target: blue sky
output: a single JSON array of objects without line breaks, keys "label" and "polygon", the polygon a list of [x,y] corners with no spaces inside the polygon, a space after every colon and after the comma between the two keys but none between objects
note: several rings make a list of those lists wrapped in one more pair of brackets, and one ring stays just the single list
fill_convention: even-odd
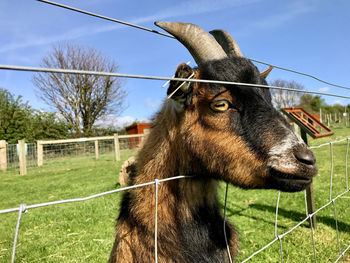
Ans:
[{"label": "blue sky", "polygon": [[[346,0],[292,0],[288,1],[266,0],[233,0],[215,1],[203,0],[181,1],[81,0],[69,1],[57,0],[57,2],[158,30],[152,23],[157,20],[188,22],[197,24],[207,31],[215,29],[225,29],[235,38],[245,56],[315,75],[327,81],[350,87],[350,32],[350,1]],[[62,42],[67,42],[84,45],[100,50],[102,54],[111,58],[119,65],[119,72],[123,73],[162,76],[172,76],[179,63],[190,61],[193,67],[195,64],[188,51],[176,40],[56,7],[33,0],[0,0],[0,64],[7,64],[31,66],[40,66],[42,57],[48,54],[53,45]],[[129,106],[119,118],[111,118],[118,126],[128,121],[148,119],[157,111],[165,97],[166,90],[161,88],[164,82],[160,81],[124,79],[123,84],[128,93],[127,102]],[[52,108],[40,101],[36,95],[37,91],[31,81],[32,73],[0,70],[0,87],[8,89],[11,93],[22,96],[33,108],[52,111]],[[306,77],[275,69],[269,76],[269,80],[280,78],[299,82],[305,86],[307,90],[327,92],[350,96],[350,91],[329,86]],[[328,97],[324,97],[327,103],[349,104],[350,100]],[[256,64],[262,71],[267,66]]]}]

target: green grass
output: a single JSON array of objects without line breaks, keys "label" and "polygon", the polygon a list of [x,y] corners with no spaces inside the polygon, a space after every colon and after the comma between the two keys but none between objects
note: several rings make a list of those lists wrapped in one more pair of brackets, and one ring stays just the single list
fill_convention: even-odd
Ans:
[{"label": "green grass", "polygon": [[[33,209],[22,216],[16,256],[16,262],[107,262],[114,237],[114,228],[121,196],[120,192],[84,202],[65,204]],[[27,205],[87,196],[115,189],[118,181],[118,175],[122,162],[135,152],[123,150],[120,162],[113,162],[113,155],[102,155],[99,160],[95,160],[91,157],[72,158],[55,162],[50,162],[39,168],[29,169],[27,175],[23,176],[16,175],[12,172],[0,173],[1,180],[0,187],[0,209],[18,207],[22,202]],[[10,258],[15,227],[18,213],[0,214],[0,262],[10,262]]]},{"label": "green grass", "polygon": [[[114,240],[114,228],[122,193],[113,194],[83,202],[32,209],[22,217],[16,257],[16,262],[106,262]],[[103,155],[98,161],[91,157],[73,158],[48,162],[43,167],[29,169],[27,176],[20,176],[11,171],[0,174],[0,209],[18,207],[20,203],[33,204],[87,196],[116,188],[119,170],[122,163],[133,152],[124,152],[120,162],[113,162],[113,156]],[[230,186],[227,207],[228,218],[238,230],[240,239],[240,252],[236,262],[241,261],[274,239],[277,191],[269,190],[244,190]],[[317,214],[317,228],[314,233],[318,262],[334,262],[338,256],[337,238],[333,206],[331,205]],[[313,248],[309,223],[306,222],[292,232],[282,238],[284,262],[313,262]],[[278,220],[278,234],[284,233],[305,218],[304,192],[298,193],[281,193]],[[329,202],[330,184],[330,160],[329,145],[315,150],[320,174],[314,179],[314,188],[316,209]],[[17,213],[0,214],[0,262],[9,262],[17,217]],[[350,245],[350,194],[348,193],[335,201],[338,222],[341,251]],[[334,144],[334,168],[332,194],[333,197],[345,191],[345,162],[346,142]],[[280,242],[275,243],[254,258],[249,262],[280,262]],[[308,139],[312,146],[350,136],[350,129],[335,129],[335,135],[317,140]],[[225,184],[221,183],[219,194],[220,203],[223,207]],[[349,251],[345,262],[350,262]]]}]

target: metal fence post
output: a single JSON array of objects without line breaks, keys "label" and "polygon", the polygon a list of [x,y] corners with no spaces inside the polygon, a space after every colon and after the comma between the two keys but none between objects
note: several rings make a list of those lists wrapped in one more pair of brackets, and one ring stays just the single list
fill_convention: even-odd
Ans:
[{"label": "metal fence post", "polygon": [[27,174],[26,163],[25,147],[25,143],[24,140],[18,140],[19,150],[19,159],[20,171],[20,175],[25,175]]},{"label": "metal fence post", "polygon": [[[311,183],[306,189],[307,200],[307,204],[308,214],[311,214],[315,212],[315,205],[313,189],[313,184]],[[302,129],[300,129],[301,133],[301,136],[306,145],[308,145],[307,136],[306,132]],[[312,218],[312,227],[315,228],[316,228],[316,215],[313,215]]]},{"label": "metal fence post", "polygon": [[118,133],[114,134],[114,143],[115,153],[115,157],[116,161],[119,161],[120,159],[120,148],[118,134],[116,134]]},{"label": "metal fence post", "polygon": [[7,156],[6,141],[4,140],[0,140],[0,170],[5,171],[7,168]]}]

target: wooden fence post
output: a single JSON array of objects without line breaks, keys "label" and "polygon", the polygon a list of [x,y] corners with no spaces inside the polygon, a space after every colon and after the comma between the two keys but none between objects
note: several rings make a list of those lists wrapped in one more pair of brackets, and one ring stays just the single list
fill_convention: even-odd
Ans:
[{"label": "wooden fence post", "polygon": [[99,147],[98,140],[95,140],[95,154],[97,160],[99,157]]},{"label": "wooden fence post", "polygon": [[120,159],[120,148],[118,134],[116,134],[118,133],[114,134],[114,143],[115,153],[115,157],[116,161],[119,161]]},{"label": "wooden fence post", "polygon": [[0,170],[5,171],[7,168],[7,156],[6,141],[4,140],[0,140]]},{"label": "wooden fence post", "polygon": [[24,140],[18,140],[19,150],[19,159],[20,171],[20,175],[25,175],[27,174],[26,163],[25,147],[25,143]]},{"label": "wooden fence post", "polygon": [[327,116],[327,126],[330,127],[330,118],[328,113]]},{"label": "wooden fence post", "polygon": [[[306,189],[307,200],[307,204],[308,214],[311,214],[315,212],[315,205],[313,189],[313,184],[311,183]],[[301,133],[301,136],[304,142],[308,145],[307,136],[306,132],[302,129],[300,129]],[[316,228],[317,221],[316,220],[316,215],[313,215],[312,218],[312,224],[313,228]]]},{"label": "wooden fence post", "polygon": [[43,143],[42,145],[41,141],[37,141],[37,164],[38,166],[42,166],[43,164]]}]

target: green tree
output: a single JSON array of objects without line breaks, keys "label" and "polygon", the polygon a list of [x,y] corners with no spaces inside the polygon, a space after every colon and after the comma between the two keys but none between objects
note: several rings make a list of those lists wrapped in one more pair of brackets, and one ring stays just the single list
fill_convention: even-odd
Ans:
[{"label": "green tree", "polygon": [[66,122],[65,120],[57,118],[57,116],[53,113],[46,112],[40,111],[35,111],[32,115],[32,136],[33,140],[44,139],[61,139],[65,138],[72,137],[72,125]]},{"label": "green tree", "polygon": [[59,139],[71,136],[71,125],[64,121],[56,117],[54,113],[50,113],[33,110],[28,103],[23,103],[21,96],[16,97],[5,89],[0,89],[0,139],[5,140],[9,143],[15,143],[20,139],[24,139],[31,142],[42,139]]},{"label": "green tree", "polygon": [[344,106],[340,104],[334,104],[333,106],[335,113],[336,113],[340,114],[338,113],[343,113],[345,110],[345,106]]},{"label": "green tree", "polygon": [[28,130],[30,123],[30,116],[32,112],[31,108],[29,107],[28,103],[23,103],[20,95],[17,98],[5,89],[0,89],[0,138],[7,141],[11,143],[15,142],[19,139],[23,139],[25,134]]},{"label": "green tree", "polygon": [[311,107],[312,111],[316,113],[319,112],[320,108],[326,105],[325,101],[318,95],[314,96],[313,95],[311,102]]},{"label": "green tree", "polygon": [[323,113],[330,114],[336,113],[335,112],[335,111],[334,107],[330,106],[331,105],[327,105],[323,107],[322,108]]},{"label": "green tree", "polygon": [[314,96],[310,94],[305,94],[300,97],[300,102],[298,106],[298,107],[302,107],[305,110],[310,113],[318,113],[321,107],[325,107],[326,105],[325,101],[319,96],[318,95]]}]

